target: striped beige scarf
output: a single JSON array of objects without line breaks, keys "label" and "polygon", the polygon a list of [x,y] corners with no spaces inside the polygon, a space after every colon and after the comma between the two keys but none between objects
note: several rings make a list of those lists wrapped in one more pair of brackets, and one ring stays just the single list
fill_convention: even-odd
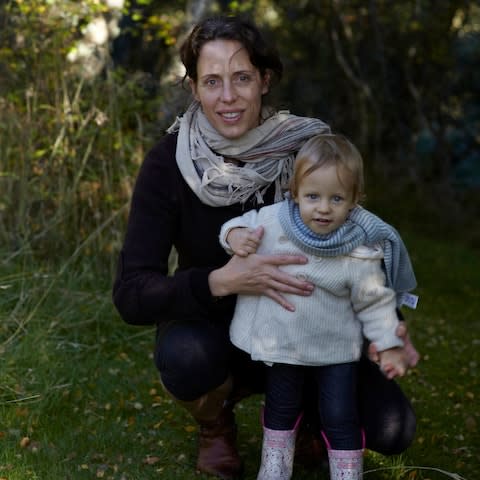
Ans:
[{"label": "striped beige scarf", "polygon": [[176,161],[186,182],[203,203],[212,206],[225,206],[237,203],[244,203],[254,194],[258,204],[263,204],[263,195],[270,185],[275,181],[275,201],[281,200],[286,189],[293,169],[293,161],[296,153],[307,139],[317,134],[330,132],[328,125],[317,119],[292,115],[287,111],[275,112],[265,106],[262,110],[262,123],[238,139],[228,139],[221,136],[211,125],[202,111],[198,102],[194,101],[183,115],[168,129],[169,133],[179,131],[176,155]]}]

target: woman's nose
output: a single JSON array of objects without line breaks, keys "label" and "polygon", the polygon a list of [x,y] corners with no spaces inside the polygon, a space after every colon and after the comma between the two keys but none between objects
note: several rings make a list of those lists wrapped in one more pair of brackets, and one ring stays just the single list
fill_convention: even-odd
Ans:
[{"label": "woman's nose", "polygon": [[230,103],[234,101],[235,101],[237,94],[235,88],[231,82],[224,82],[223,85],[221,95],[221,99],[223,102]]}]

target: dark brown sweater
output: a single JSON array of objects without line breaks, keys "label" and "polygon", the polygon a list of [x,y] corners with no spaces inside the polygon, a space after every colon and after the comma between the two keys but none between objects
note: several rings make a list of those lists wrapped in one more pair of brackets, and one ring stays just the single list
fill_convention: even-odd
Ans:
[{"label": "dark brown sweater", "polygon": [[[121,316],[127,323],[139,325],[159,324],[172,319],[194,319],[200,316],[209,318],[215,321],[230,321],[236,296],[232,295],[218,301],[212,296],[208,284],[208,275],[212,270],[224,265],[230,259],[219,244],[218,237],[221,225],[232,217],[240,215],[255,206],[252,202],[225,207],[211,207],[203,204],[185,182],[177,166],[175,157],[177,134],[168,134],[148,153],[141,167],[135,186],[124,244],[119,257],[117,273],[113,289],[113,301]],[[168,257],[173,246],[178,252],[178,268],[172,276],[168,276]],[[271,204],[273,187],[264,198]]]}]

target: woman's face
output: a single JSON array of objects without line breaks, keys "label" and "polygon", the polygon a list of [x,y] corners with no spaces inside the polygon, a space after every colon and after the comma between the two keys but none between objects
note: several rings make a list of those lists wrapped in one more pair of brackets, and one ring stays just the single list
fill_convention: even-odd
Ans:
[{"label": "woman's face", "polygon": [[197,82],[190,82],[194,97],[200,102],[204,113],[212,126],[223,136],[230,139],[239,138],[251,129],[259,125],[262,102],[262,96],[268,92],[268,76],[262,78],[258,69],[252,65],[247,52],[240,42],[231,40],[215,40],[205,43],[201,49],[197,65]]}]

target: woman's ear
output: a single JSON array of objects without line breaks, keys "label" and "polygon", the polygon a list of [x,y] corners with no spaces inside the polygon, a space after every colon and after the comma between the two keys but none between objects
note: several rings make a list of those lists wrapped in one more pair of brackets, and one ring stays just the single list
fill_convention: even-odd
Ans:
[{"label": "woman's ear", "polygon": [[262,82],[262,88],[261,92],[263,96],[264,95],[268,93],[270,88],[271,76],[271,72],[268,70],[267,70],[263,77]]},{"label": "woman's ear", "polygon": [[191,79],[188,80],[189,84],[190,88],[191,88],[192,94],[195,99],[195,100],[199,101],[199,96],[198,98],[196,83]]}]

